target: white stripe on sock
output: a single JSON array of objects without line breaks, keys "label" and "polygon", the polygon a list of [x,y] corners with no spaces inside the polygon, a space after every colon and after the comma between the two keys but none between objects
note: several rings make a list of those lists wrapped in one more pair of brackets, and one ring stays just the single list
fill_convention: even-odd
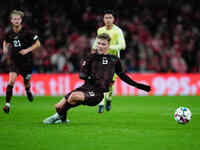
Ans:
[{"label": "white stripe on sock", "polygon": [[10,107],[10,103],[8,103],[4,104],[8,107]]}]

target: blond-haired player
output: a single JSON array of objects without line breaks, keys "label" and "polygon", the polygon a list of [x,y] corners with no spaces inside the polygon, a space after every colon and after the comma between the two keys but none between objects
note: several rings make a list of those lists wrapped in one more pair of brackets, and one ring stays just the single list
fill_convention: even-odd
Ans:
[{"label": "blond-haired player", "polygon": [[[5,36],[3,43],[3,53],[5,54],[9,53],[10,57],[9,72],[9,79],[8,84],[6,90],[6,103],[4,107],[3,106],[3,110],[5,113],[9,113],[10,109],[10,105],[13,89],[14,84],[18,75],[22,75],[24,80],[25,90],[29,101],[32,102],[33,100],[33,96],[30,89],[31,86],[30,83],[31,76],[33,64],[32,51],[40,47],[40,42],[38,36],[31,31],[22,26],[22,20],[24,16],[23,12],[19,10],[13,10],[10,14],[10,18],[11,28]],[[7,48],[10,47],[10,49]]]},{"label": "blond-haired player", "polygon": [[[108,52],[109,54],[117,56],[120,58],[120,50],[124,50],[126,47],[125,39],[123,33],[123,31],[118,26],[114,24],[115,18],[114,12],[111,10],[106,10],[105,12],[104,10],[103,21],[105,25],[101,27],[97,30],[97,35],[99,35],[103,33],[105,33],[109,35],[111,39],[110,42],[110,44]],[[104,96],[103,100],[99,103],[98,113],[103,113],[104,109],[104,101],[106,101],[106,109],[108,112],[111,108],[111,102],[113,87],[114,81],[115,83],[116,75],[114,75],[112,84],[110,85],[109,92],[105,93]],[[96,41],[95,41],[92,49],[92,53],[94,53],[96,49]]]},{"label": "blond-haired player", "polygon": [[103,33],[97,36],[97,49],[94,54],[90,54],[82,59],[80,69],[80,75],[79,73],[80,79],[86,80],[83,85],[71,91],[56,104],[56,113],[47,118],[42,122],[45,124],[50,124],[69,123],[68,116],[68,111],[78,106],[83,105],[91,107],[95,106],[101,102],[105,92],[109,92],[109,87],[108,85],[112,82],[114,73],[116,73],[119,77],[121,79],[126,83],[139,89],[149,92],[152,88],[148,85],[142,84],[135,81],[130,78],[124,71],[119,58],[115,56],[108,54],[108,51],[110,40],[109,34]]}]

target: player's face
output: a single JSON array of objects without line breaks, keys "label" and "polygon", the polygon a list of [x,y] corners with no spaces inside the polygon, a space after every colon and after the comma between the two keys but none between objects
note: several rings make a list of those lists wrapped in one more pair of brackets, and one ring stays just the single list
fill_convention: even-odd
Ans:
[{"label": "player's face", "polygon": [[114,16],[111,14],[105,14],[104,17],[104,22],[106,26],[109,26],[113,25],[114,21]]},{"label": "player's face", "polygon": [[103,39],[97,39],[97,45],[96,46],[98,55],[99,54],[106,54],[108,50],[109,46],[109,42],[107,40]]},{"label": "player's face", "polygon": [[11,17],[11,22],[13,26],[20,26],[22,22],[22,19],[20,15],[13,14]]}]

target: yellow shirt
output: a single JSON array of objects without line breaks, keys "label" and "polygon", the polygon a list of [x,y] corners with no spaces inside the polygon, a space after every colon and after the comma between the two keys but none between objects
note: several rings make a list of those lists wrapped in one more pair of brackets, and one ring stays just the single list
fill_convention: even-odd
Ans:
[{"label": "yellow shirt", "polygon": [[[110,37],[111,38],[109,50],[109,52],[108,50],[109,54],[115,55],[119,57],[120,57],[120,50],[124,50],[126,47],[126,45],[123,33],[122,31],[118,26],[114,25],[113,24],[112,29],[107,30],[106,27],[107,26],[100,27],[97,31],[97,35],[104,33],[107,33]],[[93,47],[93,49],[96,49],[96,42],[95,40]]]}]

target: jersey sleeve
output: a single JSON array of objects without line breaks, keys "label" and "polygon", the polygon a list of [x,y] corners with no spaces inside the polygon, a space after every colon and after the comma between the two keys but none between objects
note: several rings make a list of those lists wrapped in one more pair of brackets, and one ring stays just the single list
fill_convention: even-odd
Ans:
[{"label": "jersey sleeve", "polygon": [[125,39],[123,33],[121,29],[118,29],[117,32],[117,40],[116,41],[118,42],[114,42],[117,44],[110,45],[109,49],[110,48],[112,50],[117,50],[115,51],[124,50],[126,47]]},{"label": "jersey sleeve", "polygon": [[115,71],[116,73],[120,78],[122,80],[128,84],[134,86],[138,85],[137,84],[136,82],[131,79],[131,78],[127,76],[125,72],[123,71],[121,63],[119,59],[118,60],[115,67]]},{"label": "jersey sleeve", "polygon": [[92,49],[92,50],[96,50],[97,40],[97,38],[96,38],[93,44]]},{"label": "jersey sleeve", "polygon": [[122,66],[119,59],[117,60],[119,61],[117,61],[115,70],[117,75],[118,75],[120,79],[124,81],[126,83],[139,89],[149,92],[151,89],[152,88],[148,85],[144,85],[146,84],[139,83],[133,80],[123,71]]},{"label": "jersey sleeve", "polygon": [[122,63],[121,65],[120,59],[117,58],[117,62],[115,66],[115,73],[118,75],[123,72],[124,72],[123,68],[122,67]]},{"label": "jersey sleeve", "polygon": [[30,32],[29,35],[31,43],[34,44],[38,39],[39,41],[39,38],[37,34],[32,32]]},{"label": "jersey sleeve", "polygon": [[80,74],[79,75],[81,79],[87,80],[90,73],[91,65],[91,58],[89,57],[85,57],[87,58],[83,58],[81,61],[80,68]]},{"label": "jersey sleeve", "polygon": [[[97,40],[97,38],[96,38],[92,47],[93,50],[96,50]],[[100,27],[97,31],[97,35],[99,35],[101,31],[100,32]]]}]

